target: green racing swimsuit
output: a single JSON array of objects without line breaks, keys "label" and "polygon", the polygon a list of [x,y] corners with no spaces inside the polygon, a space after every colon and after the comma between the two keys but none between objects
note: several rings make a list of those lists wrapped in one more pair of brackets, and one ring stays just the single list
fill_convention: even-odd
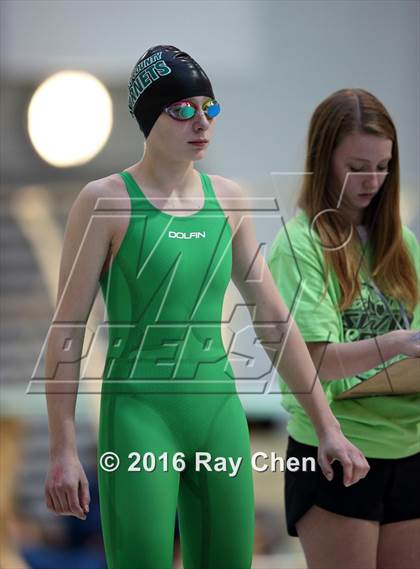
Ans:
[{"label": "green racing swimsuit", "polygon": [[[172,569],[175,519],[178,511],[182,556],[185,569],[246,569],[251,567],[254,523],[253,489],[248,427],[221,336],[222,305],[232,268],[231,231],[228,220],[215,195],[208,175],[200,174],[205,199],[203,208],[187,216],[173,216],[156,208],[145,196],[129,172],[119,173],[125,183],[131,206],[128,228],[118,251],[100,282],[107,309],[109,340],[102,385],[98,449],[98,462],[103,453],[114,452],[120,459],[119,467],[110,473],[98,466],[102,530],[109,569]],[[213,457],[244,457],[236,476],[229,476],[229,472],[195,468],[196,453],[207,452]],[[186,469],[174,469],[175,453],[182,453]],[[155,464],[147,466],[146,453]],[[141,467],[129,472],[130,465]]]}]

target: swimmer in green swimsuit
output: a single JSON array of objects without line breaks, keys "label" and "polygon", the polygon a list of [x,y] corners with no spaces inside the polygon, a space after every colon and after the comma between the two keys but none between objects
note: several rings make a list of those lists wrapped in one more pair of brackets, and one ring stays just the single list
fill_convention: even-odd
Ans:
[{"label": "swimmer in green swimsuit", "polygon": [[[167,569],[172,568],[175,518],[178,511],[184,569],[251,568],[254,518],[252,477],[248,428],[221,335],[222,306],[227,286],[232,278],[251,311],[254,321],[279,323],[263,330],[259,339],[270,345],[269,356],[297,396],[314,425],[320,444],[319,462],[326,476],[332,472],[330,464],[335,457],[343,463],[345,483],[355,483],[369,471],[362,453],[344,438],[317,381],[314,386],[315,369],[296,326],[291,321],[258,247],[251,221],[243,217],[237,202],[244,197],[236,183],[218,176],[209,176],[194,169],[193,162],[202,158],[210,140],[214,121],[220,109],[207,75],[190,56],[171,46],[155,46],[138,60],[129,83],[129,106],[147,140],[143,159],[120,173],[88,184],[74,204],[67,227],[60,279],[61,300],[53,321],[85,322],[99,282],[107,307],[109,342],[102,383],[98,454],[98,469],[102,526],[109,569]],[[61,387],[52,380],[46,385],[50,424],[51,461],[46,483],[46,503],[52,511],[84,517],[89,500],[86,478],[77,456],[74,429],[75,394],[55,396]],[[64,353],[60,328],[51,332],[47,354],[47,378],[60,362],[80,360],[80,324],[70,348]],[[197,459],[205,452],[215,460],[242,459],[235,475],[228,469],[216,469],[215,462],[206,467]],[[83,238],[76,217],[87,227],[94,212],[105,220]],[[118,469],[103,469],[102,456],[112,451],[121,459]],[[276,353],[287,330],[286,356],[278,362]],[[81,249],[69,279],[70,266]]]}]

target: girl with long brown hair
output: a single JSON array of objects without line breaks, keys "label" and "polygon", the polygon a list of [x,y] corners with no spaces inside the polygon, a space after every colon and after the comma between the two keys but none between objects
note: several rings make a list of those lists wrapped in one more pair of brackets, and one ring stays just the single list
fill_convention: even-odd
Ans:
[{"label": "girl with long brown hair", "polygon": [[[365,453],[371,467],[368,476],[357,485],[346,487],[338,483],[339,475],[329,482],[316,473],[287,471],[286,476],[286,514],[289,534],[300,538],[309,567],[326,568],[418,568],[420,521],[420,394],[392,395],[339,400],[337,395],[372,376],[386,365],[403,358],[420,356],[420,306],[418,300],[420,265],[419,245],[415,236],[400,220],[399,160],[397,133],[389,113],[376,97],[363,89],[343,89],[332,94],[317,107],[310,121],[305,175],[298,200],[299,211],[278,234],[272,247],[269,264],[280,291],[298,325],[316,366],[332,410],[342,426],[344,434]],[[316,456],[317,445],[313,430],[295,398],[283,383],[283,405],[290,414],[288,456]]]}]

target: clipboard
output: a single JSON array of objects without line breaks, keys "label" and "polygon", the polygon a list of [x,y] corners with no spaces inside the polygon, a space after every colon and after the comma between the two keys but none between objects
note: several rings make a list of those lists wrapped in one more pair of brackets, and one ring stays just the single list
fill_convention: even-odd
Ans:
[{"label": "clipboard", "polygon": [[335,396],[333,400],[339,400],[356,398],[379,395],[420,394],[420,358],[406,358],[395,363],[382,370],[370,378]]}]

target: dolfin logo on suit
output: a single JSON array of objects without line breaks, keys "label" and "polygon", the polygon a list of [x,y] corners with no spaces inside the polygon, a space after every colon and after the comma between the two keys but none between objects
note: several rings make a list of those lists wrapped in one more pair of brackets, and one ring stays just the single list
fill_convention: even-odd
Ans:
[{"label": "dolfin logo on suit", "polygon": [[199,239],[204,238],[206,237],[206,233],[205,231],[199,232],[189,232],[191,233],[181,232],[169,231],[168,233],[168,237],[174,239]]}]

